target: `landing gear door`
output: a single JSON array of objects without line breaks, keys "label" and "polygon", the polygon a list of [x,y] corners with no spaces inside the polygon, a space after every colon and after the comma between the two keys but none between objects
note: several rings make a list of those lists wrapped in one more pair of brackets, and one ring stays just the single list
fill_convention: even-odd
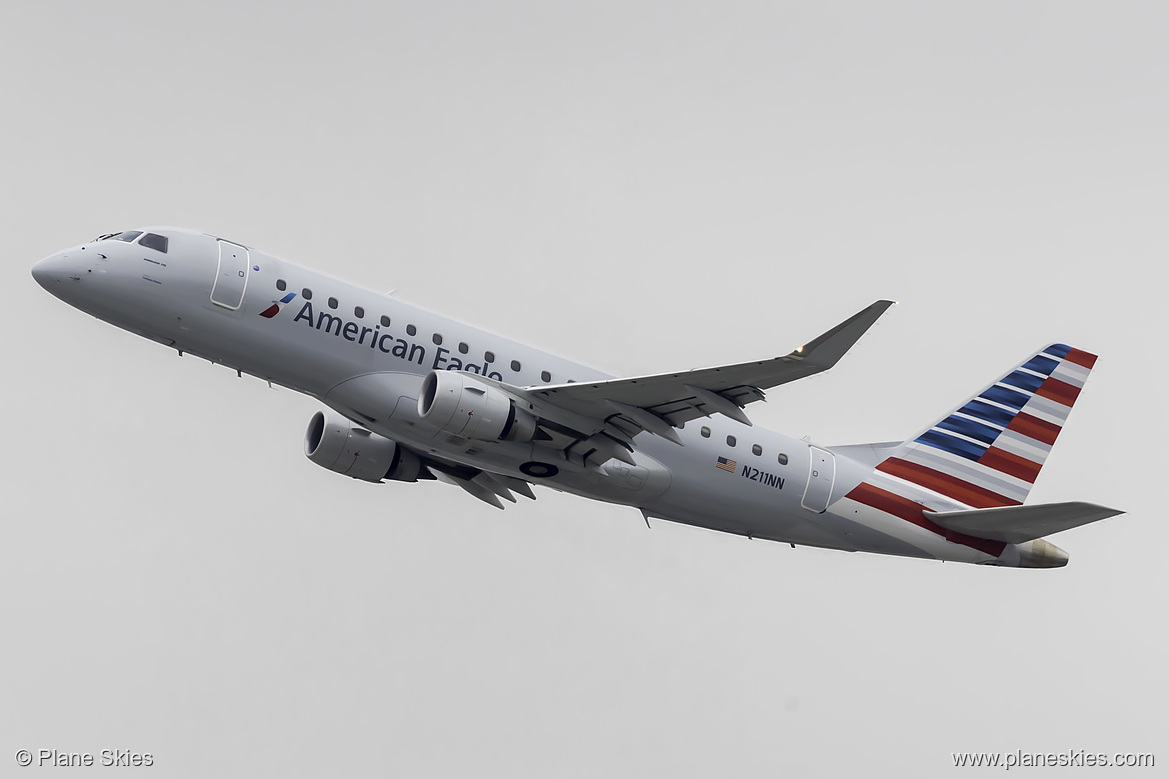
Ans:
[{"label": "landing gear door", "polygon": [[247,248],[224,240],[218,240],[219,258],[217,273],[210,297],[214,304],[232,310],[238,310],[241,306],[246,287],[249,270],[249,254]]},{"label": "landing gear door", "polygon": [[809,447],[810,461],[807,485],[801,502],[803,507],[817,513],[824,513],[828,506],[834,482],[835,472],[835,459],[832,453],[816,447]]}]

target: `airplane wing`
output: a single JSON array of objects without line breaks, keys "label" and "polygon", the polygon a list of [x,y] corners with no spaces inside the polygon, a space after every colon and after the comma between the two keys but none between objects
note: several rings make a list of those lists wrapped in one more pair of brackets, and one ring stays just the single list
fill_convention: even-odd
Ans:
[{"label": "airplane wing", "polygon": [[435,480],[461,488],[474,497],[499,509],[505,508],[500,498],[513,503],[517,502],[513,493],[517,493],[531,500],[536,500],[536,496],[527,481],[501,474],[452,462],[422,451],[415,451],[423,466],[418,478]]},{"label": "airplane wing", "polygon": [[[645,431],[682,444],[674,428],[693,419],[721,413],[751,425],[741,407],[764,398],[764,390],[830,369],[892,304],[883,300],[874,303],[790,354],[777,358],[681,372],[601,381],[520,387],[480,376],[475,381],[496,386],[512,397],[513,407],[532,417],[537,427],[530,439],[535,446],[559,450],[565,458],[587,467],[599,468],[612,457],[634,466],[632,438]],[[416,451],[424,466],[418,478],[431,478],[458,486],[484,502],[503,509],[501,499],[515,503],[514,492],[535,499],[526,481],[440,459],[433,452]],[[334,387],[328,395],[331,408],[363,426],[375,422],[381,412],[377,411],[387,397],[408,397],[419,390],[416,384],[400,384],[398,375],[375,373],[355,377]]]},{"label": "airplane wing", "polygon": [[528,387],[526,391],[546,402],[588,418],[604,420],[629,435],[645,430],[678,442],[672,428],[696,418],[722,413],[747,425],[752,424],[742,410],[746,404],[764,399],[764,390],[821,372],[834,366],[847,351],[894,302],[881,299],[788,355],[777,358],[681,372],[602,381]]},{"label": "airplane wing", "polygon": [[498,499],[502,498],[512,503],[517,502],[512,491],[517,492],[531,500],[537,499],[529,483],[523,480],[482,470],[456,466],[452,468],[433,463],[426,463],[430,473],[438,480],[461,488],[474,497],[499,509],[506,508]]}]

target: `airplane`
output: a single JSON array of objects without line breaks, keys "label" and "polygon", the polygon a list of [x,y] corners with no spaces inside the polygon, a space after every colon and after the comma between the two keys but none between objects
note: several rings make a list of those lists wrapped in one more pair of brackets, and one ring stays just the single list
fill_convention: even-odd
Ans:
[{"label": "airplane", "polygon": [[793,545],[1008,567],[1051,568],[1067,565],[1069,555],[1044,536],[1124,513],[1079,500],[1030,506],[1024,503],[1097,358],[1089,352],[1058,343],[1046,345],[913,436],[900,442],[823,446],[753,426],[744,407],[765,399],[764,391],[832,368],[893,303],[877,301],[806,344],[780,357],[695,370],[619,378],[216,236],[175,227],[146,227],[110,234],[51,255],[33,266],[32,275],[48,292],[82,311],[151,340],[313,397],[326,406],[309,420],[303,447],[310,462],[366,483],[444,481],[497,508],[535,495],[533,484],[640,510],[647,525],[654,518]]}]

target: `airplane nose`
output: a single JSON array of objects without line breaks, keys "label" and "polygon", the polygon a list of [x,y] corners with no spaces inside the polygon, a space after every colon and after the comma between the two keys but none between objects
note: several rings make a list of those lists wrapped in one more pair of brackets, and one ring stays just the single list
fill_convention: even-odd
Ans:
[{"label": "airplane nose", "polygon": [[60,253],[42,260],[34,265],[31,272],[34,279],[43,287],[50,292],[54,292],[54,287],[64,281],[68,275],[66,257]]},{"label": "airplane nose", "polygon": [[33,266],[31,273],[34,279],[43,287],[48,289],[52,281],[52,271],[49,266],[50,260],[42,260]]}]

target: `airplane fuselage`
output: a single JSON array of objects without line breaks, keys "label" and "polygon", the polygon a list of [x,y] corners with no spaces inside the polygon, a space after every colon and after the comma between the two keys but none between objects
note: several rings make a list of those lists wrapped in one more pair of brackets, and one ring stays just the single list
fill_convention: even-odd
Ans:
[{"label": "airplane fuselage", "polygon": [[[810,546],[999,565],[1034,566],[1061,564],[1045,546],[991,543],[944,531],[850,497],[863,482],[879,486],[883,480],[924,509],[947,512],[969,508],[968,504],[875,471],[871,462],[718,415],[685,423],[677,432],[683,447],[649,432],[635,436],[632,465],[613,458],[599,466],[571,460],[541,441],[475,440],[446,434],[420,417],[418,401],[424,378],[433,371],[461,371],[505,386],[526,387],[606,380],[604,373],[376,292],[210,235],[171,228],[157,228],[169,241],[165,252],[113,238],[72,247],[39,263],[33,276],[54,295],[89,314],[163,344],[311,396],[363,427],[427,457],[543,485],[589,498],[636,507],[647,516],[753,537]],[[555,476],[534,475],[530,463],[554,463]]]}]

